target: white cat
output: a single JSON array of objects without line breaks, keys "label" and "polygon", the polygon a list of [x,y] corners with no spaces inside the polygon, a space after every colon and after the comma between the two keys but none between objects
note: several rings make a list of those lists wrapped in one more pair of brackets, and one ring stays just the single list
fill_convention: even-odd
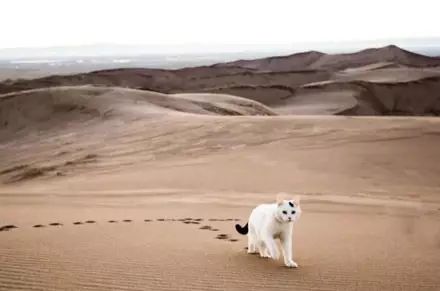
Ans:
[{"label": "white cat", "polygon": [[280,253],[275,239],[280,239],[284,257],[284,264],[288,267],[298,267],[298,265],[292,258],[292,246],[293,224],[301,216],[301,210],[298,198],[294,200],[293,199],[285,200],[279,194],[276,203],[270,204],[262,204],[253,209],[250,215],[248,223],[243,227],[238,224],[235,226],[237,231],[241,234],[248,235],[248,253],[259,253],[261,257],[266,257],[274,259],[279,259]]}]

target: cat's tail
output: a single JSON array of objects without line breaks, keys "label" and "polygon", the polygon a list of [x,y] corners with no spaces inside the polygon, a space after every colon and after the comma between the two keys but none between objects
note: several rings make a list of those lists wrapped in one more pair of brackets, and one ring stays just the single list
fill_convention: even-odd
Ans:
[{"label": "cat's tail", "polygon": [[248,223],[246,223],[244,227],[243,227],[238,224],[235,225],[235,227],[238,233],[243,234],[241,235],[246,235],[248,232]]}]

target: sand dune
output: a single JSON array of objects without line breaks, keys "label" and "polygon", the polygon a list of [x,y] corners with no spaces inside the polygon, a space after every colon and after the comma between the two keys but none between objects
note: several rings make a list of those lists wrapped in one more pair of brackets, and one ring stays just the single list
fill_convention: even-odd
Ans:
[{"label": "sand dune", "polygon": [[440,116],[440,97],[439,93],[440,75],[434,71],[430,72],[410,69],[397,70],[399,71],[378,70],[374,72],[338,75],[334,80],[310,83],[296,88],[281,85],[263,86],[234,86],[205,89],[206,91],[216,93],[225,93],[238,96],[257,101],[271,108],[279,114],[288,115],[350,115],[354,116],[365,115],[402,115],[425,116]]},{"label": "sand dune", "polygon": [[290,87],[281,85],[272,85],[264,86],[240,85],[242,86],[218,87],[204,89],[208,92],[217,93],[224,93],[242,97],[259,102],[268,106],[272,107],[278,104],[284,104],[283,100],[290,97],[296,91]]},{"label": "sand dune", "polygon": [[374,65],[382,65],[380,64],[373,64],[373,65],[366,67],[355,68],[335,73],[332,77],[332,80],[336,80],[340,82],[345,81],[350,81],[354,80],[371,82],[378,83],[384,82],[385,83],[399,83],[413,81],[430,77],[440,76],[440,68],[428,68],[392,67],[388,67],[384,68],[380,67],[374,67]]},{"label": "sand dune", "polygon": [[121,119],[131,120],[161,115],[183,113],[221,115],[276,115],[268,108],[251,100],[223,94],[198,94],[170,95],[146,91],[118,88],[86,86],[61,87],[23,91],[4,95],[0,95],[0,121],[3,131],[14,132],[23,128],[48,125],[63,125],[69,122],[88,122],[95,119],[104,120],[117,117]]},{"label": "sand dune", "polygon": [[373,62],[369,64],[361,66],[355,67],[350,67],[344,70],[341,70],[341,72],[352,73],[369,71],[381,69],[398,68],[405,68],[405,66],[392,62],[388,61],[384,61],[382,62]]},{"label": "sand dune", "polygon": [[[356,53],[331,55],[314,52],[307,52],[294,55],[226,63],[207,66],[174,70],[144,69],[124,69],[106,70],[67,76],[52,76],[30,80],[19,80],[0,83],[0,93],[6,93],[50,87],[91,85],[109,87],[121,87],[172,94],[181,93],[215,93],[235,95],[260,102],[281,114],[320,114],[330,115],[334,114],[355,115],[438,115],[435,79],[440,75],[440,59],[415,54],[393,46],[382,48],[365,50]],[[404,104],[396,107],[387,103],[405,99]],[[384,91],[385,86],[390,89]]]},{"label": "sand dune", "polygon": [[415,67],[440,66],[440,59],[421,55],[407,51],[396,46],[391,45],[387,47],[367,49],[355,53],[339,54],[326,54],[314,51],[294,54],[287,56],[273,57],[254,60],[241,60],[224,64],[218,64],[217,67],[241,67],[255,70],[281,72],[281,71],[310,69],[321,70],[341,70],[353,67],[359,67],[381,62],[392,62],[396,64]]},{"label": "sand dune", "polygon": [[[336,114],[369,115],[438,115],[436,101],[438,97],[436,88],[440,71],[436,69],[398,68],[383,68],[371,66],[368,68],[363,68],[334,73],[332,76],[327,73],[313,72],[263,73],[241,73],[210,78],[206,77],[187,81],[183,80],[166,82],[166,78],[160,83],[140,88],[144,90],[151,88],[172,93],[184,93],[203,92],[235,95],[256,101],[270,107],[279,113],[286,114]],[[345,111],[366,98],[370,98],[366,102],[371,103],[372,98],[386,102],[380,108],[352,110]],[[103,81],[93,78],[80,83],[94,83],[106,87],[115,85],[113,81]],[[405,100],[405,104],[394,110],[387,100],[391,98]],[[136,78],[128,78],[135,88]],[[35,79],[29,83],[31,88],[33,82],[41,82]],[[364,97],[367,90],[371,97]],[[123,86],[119,81],[115,84]],[[389,90],[379,89],[385,87]],[[164,84],[169,84],[166,89]],[[311,109],[307,104],[315,108]],[[426,101],[420,102],[421,98]],[[119,76],[123,81],[124,77]],[[363,106],[373,106],[368,104]]]},{"label": "sand dune", "polygon": [[335,70],[345,69],[351,67],[365,66],[366,65],[379,62],[392,62],[401,65],[415,67],[419,67],[440,66],[440,59],[417,54],[392,45],[386,47],[367,49],[356,53],[329,55],[325,55],[312,64],[311,68],[329,68]]},{"label": "sand dune", "polygon": [[0,84],[0,93],[7,93],[17,91],[49,87],[54,86],[64,86],[93,85],[110,86],[125,87],[137,89],[145,89],[167,93],[174,88],[179,88],[185,85],[186,82],[201,78],[212,78],[218,76],[223,76],[229,74],[236,74],[249,71],[249,69],[239,68],[223,68],[213,69],[210,67],[196,67],[191,68],[176,70],[148,69],[140,69],[136,68],[130,69],[119,69],[105,70],[88,73],[84,73],[71,75],[58,75],[28,80],[21,80],[2,82]]},{"label": "sand dune", "polygon": [[332,77],[332,73],[325,71],[319,71],[311,70],[309,71],[270,72],[247,72],[210,77],[196,78],[189,80],[179,87],[170,87],[169,90],[175,92],[187,91],[186,92],[205,90],[203,91],[214,90],[219,87],[222,88],[246,86],[266,86],[283,86],[291,88],[295,88],[305,84],[326,80]]},{"label": "sand dune", "polygon": [[383,79],[381,82],[353,81],[333,81],[309,84],[296,91],[292,96],[286,98],[279,111],[281,113],[288,114],[290,109],[297,114],[322,114],[357,115],[402,115],[425,116],[436,116],[440,115],[440,77],[436,76],[413,80],[397,82],[385,82]]},{"label": "sand dune", "polygon": [[216,67],[239,67],[262,71],[281,72],[285,71],[298,70],[303,70],[309,68],[318,60],[326,54],[314,51],[310,51],[308,52],[297,53],[287,56],[281,56],[265,58],[254,60],[240,60],[228,63],[224,63],[213,65]]},{"label": "sand dune", "polygon": [[185,69],[173,71],[142,69],[129,69],[111,70],[66,76],[52,76],[30,80],[20,80],[0,83],[0,93],[8,93],[17,91],[49,87],[54,86],[65,86],[92,85],[125,87],[137,89],[150,90],[165,93],[171,93],[194,92],[216,87],[234,86],[242,84],[247,85],[283,85],[295,87],[312,82],[327,80],[331,75],[329,72],[312,70],[283,72],[282,73],[272,72],[267,73],[253,72],[247,69],[204,67],[199,68]]}]

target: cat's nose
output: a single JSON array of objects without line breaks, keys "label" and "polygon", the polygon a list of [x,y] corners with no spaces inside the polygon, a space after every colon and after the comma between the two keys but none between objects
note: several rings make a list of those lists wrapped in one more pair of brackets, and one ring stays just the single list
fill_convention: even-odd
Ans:
[{"label": "cat's nose", "polygon": [[290,217],[288,217],[288,220],[291,221],[293,219]]}]

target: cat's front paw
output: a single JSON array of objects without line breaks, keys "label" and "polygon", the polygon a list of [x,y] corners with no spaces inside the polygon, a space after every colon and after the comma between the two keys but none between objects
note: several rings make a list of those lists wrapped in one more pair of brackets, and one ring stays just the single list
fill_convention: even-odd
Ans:
[{"label": "cat's front paw", "polygon": [[269,252],[267,255],[267,257],[274,260],[278,260],[280,258],[280,254],[276,252],[272,253]]},{"label": "cat's front paw", "polygon": [[265,258],[271,258],[270,253],[266,250],[260,253],[260,257]]},{"label": "cat's front paw", "polygon": [[292,260],[288,260],[290,261],[285,262],[285,266],[291,268],[298,268],[298,264]]}]

